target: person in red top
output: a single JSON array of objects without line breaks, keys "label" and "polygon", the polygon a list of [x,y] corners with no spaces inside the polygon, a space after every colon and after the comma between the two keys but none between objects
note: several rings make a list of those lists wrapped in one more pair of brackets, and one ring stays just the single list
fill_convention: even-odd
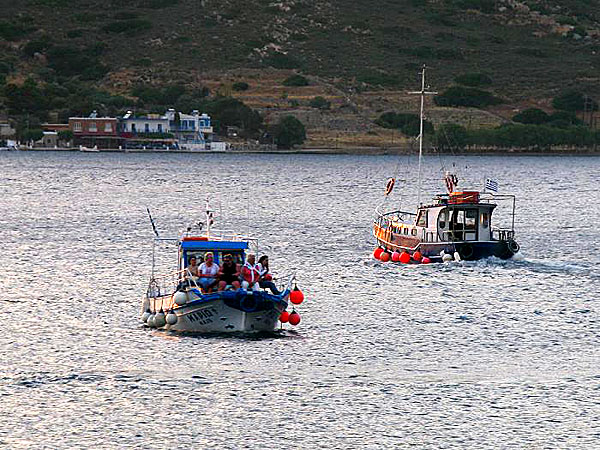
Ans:
[{"label": "person in red top", "polygon": [[241,272],[243,280],[241,284],[243,288],[247,290],[251,289],[255,291],[259,290],[259,283],[260,275],[255,265],[256,258],[254,254],[248,254],[247,259],[245,263],[242,268]]}]

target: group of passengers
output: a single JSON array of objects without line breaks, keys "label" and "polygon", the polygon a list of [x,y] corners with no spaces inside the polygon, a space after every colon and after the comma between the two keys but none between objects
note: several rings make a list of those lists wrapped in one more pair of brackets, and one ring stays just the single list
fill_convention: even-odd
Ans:
[{"label": "group of passengers", "polygon": [[214,256],[212,252],[207,252],[204,256],[204,261],[198,266],[196,256],[191,256],[186,270],[194,277],[196,282],[202,289],[206,293],[211,293],[216,286],[218,291],[223,291],[229,287],[234,289],[259,290],[259,288],[268,289],[275,295],[279,295],[280,292],[272,281],[272,277],[269,270],[268,256],[262,255],[257,264],[255,254],[248,254],[246,261],[243,265],[237,264],[230,253],[223,256],[223,264],[220,266],[214,262]]}]

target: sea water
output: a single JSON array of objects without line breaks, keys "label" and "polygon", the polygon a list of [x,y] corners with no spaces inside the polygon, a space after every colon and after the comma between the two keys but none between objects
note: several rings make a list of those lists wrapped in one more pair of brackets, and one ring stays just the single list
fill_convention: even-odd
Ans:
[{"label": "sea water", "polygon": [[[370,233],[374,207],[382,202],[387,177],[399,179],[385,206],[414,210],[417,194],[414,157],[301,155],[146,154],[10,152],[0,153],[0,306],[0,448],[375,448],[600,448],[600,265],[600,158],[567,156],[427,157],[424,162],[422,199],[443,190],[443,170],[456,170],[460,188],[480,188],[485,177],[499,180],[500,192],[516,194],[516,238],[522,249],[515,259],[402,267],[373,260],[374,241]],[[216,212],[216,226],[258,236],[261,254],[269,254],[273,273],[296,272],[306,300],[299,308],[302,324],[271,337],[183,336],[144,328],[139,321],[140,302],[150,276],[153,232],[145,208],[150,207],[160,236],[177,236],[187,226],[203,220],[207,195]],[[157,247],[159,272],[174,270],[176,247],[167,244]],[[506,204],[498,207],[497,219],[510,221]]]}]

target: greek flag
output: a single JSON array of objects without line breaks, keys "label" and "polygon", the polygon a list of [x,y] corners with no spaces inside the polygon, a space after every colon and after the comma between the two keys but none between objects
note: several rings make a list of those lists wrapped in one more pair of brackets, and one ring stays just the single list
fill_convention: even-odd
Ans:
[{"label": "greek flag", "polygon": [[497,192],[498,190],[498,182],[495,180],[488,178],[486,179],[485,180],[485,189],[490,191]]}]

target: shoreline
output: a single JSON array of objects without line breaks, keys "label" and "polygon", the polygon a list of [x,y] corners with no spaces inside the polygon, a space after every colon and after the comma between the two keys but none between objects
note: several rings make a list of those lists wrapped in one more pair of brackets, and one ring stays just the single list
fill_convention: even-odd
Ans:
[{"label": "shoreline", "polygon": [[[158,149],[147,149],[143,150],[133,149],[129,150],[121,149],[103,149],[82,151],[76,147],[47,148],[39,147],[32,148],[14,149],[4,151],[18,152],[23,151],[43,152],[48,151],[90,153],[161,153],[184,154],[307,154],[338,155],[356,155],[375,156],[416,154],[418,152],[401,147],[365,147],[343,148],[305,148],[282,150],[268,150],[232,149],[225,151],[164,150]],[[473,148],[460,151],[436,152],[432,154],[457,155],[468,155],[479,156],[492,155],[496,156],[500,155],[541,156],[551,155],[580,156],[600,156],[600,148],[564,148],[537,150],[525,148]]]}]

